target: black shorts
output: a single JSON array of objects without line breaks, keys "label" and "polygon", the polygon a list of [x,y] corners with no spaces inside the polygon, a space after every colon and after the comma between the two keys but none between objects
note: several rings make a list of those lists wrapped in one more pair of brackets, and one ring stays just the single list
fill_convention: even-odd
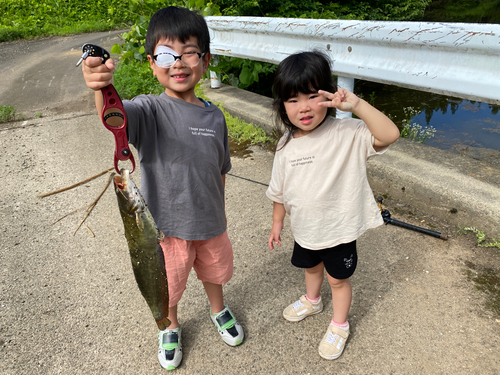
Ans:
[{"label": "black shorts", "polygon": [[319,250],[311,250],[303,248],[296,242],[294,244],[294,248],[291,261],[294,266],[301,268],[312,268],[323,262],[326,270],[330,276],[336,279],[348,279],[354,272],[357,265],[357,261],[356,240],[349,243],[339,245],[331,248]]}]

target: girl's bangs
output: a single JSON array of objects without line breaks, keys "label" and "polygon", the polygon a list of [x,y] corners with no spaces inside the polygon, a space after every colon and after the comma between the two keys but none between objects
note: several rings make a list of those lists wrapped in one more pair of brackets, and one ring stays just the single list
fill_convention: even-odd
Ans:
[{"label": "girl's bangs", "polygon": [[291,97],[295,97],[300,93],[307,94],[314,93],[321,89],[319,84],[317,81],[318,77],[314,74],[310,74],[312,73],[310,69],[303,69],[295,73],[297,74],[290,74],[283,83],[282,87],[283,89],[281,94],[283,100],[287,100]]}]

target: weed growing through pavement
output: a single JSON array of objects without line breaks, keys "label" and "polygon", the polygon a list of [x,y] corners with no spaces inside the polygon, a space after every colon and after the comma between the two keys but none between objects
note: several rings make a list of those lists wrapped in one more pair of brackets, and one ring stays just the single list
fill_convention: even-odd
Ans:
[{"label": "weed growing through pavement", "polygon": [[457,233],[467,234],[465,233],[470,232],[471,232],[475,234],[477,239],[478,246],[481,247],[488,247],[492,248],[495,247],[500,249],[500,237],[497,239],[487,240],[486,234],[485,231],[478,230],[477,228],[473,227],[459,227],[459,231]]},{"label": "weed growing through pavement", "polygon": [[16,109],[12,106],[0,105],[0,123],[3,123],[17,120],[22,119],[22,115],[18,114]]}]

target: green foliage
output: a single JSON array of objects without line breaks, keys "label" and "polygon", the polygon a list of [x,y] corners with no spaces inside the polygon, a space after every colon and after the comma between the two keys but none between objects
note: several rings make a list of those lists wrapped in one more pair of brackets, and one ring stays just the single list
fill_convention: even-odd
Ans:
[{"label": "green foliage", "polygon": [[[150,17],[160,8],[170,5],[182,6],[199,11],[205,16],[218,15],[283,17],[326,19],[349,19],[406,20],[419,19],[429,0],[372,0],[361,2],[353,0],[343,0],[334,2],[323,0],[208,0],[132,0],[126,1],[112,0],[84,1],[58,0],[0,0],[0,42],[18,39],[115,29],[132,25],[130,31],[123,34],[123,44],[113,46],[111,53],[122,54],[122,62],[136,60],[145,62],[145,35]],[[222,57],[219,68],[212,63],[210,69],[221,73],[223,82],[242,88],[246,88],[261,93],[263,82],[269,82],[275,69],[272,64],[234,58]]]},{"label": "green foliage", "polygon": [[149,20],[142,15],[137,22],[132,26],[130,31],[122,34],[123,43],[114,45],[111,50],[111,53],[121,54],[121,60],[125,62],[131,62],[138,61],[140,62],[147,61],[147,57],[145,51],[145,41]]},{"label": "green foliage", "polygon": [[260,62],[252,60],[223,56],[215,56],[210,65],[210,70],[221,74],[221,81],[242,89],[246,89],[259,82],[259,77],[263,77],[265,81],[269,81],[277,67],[275,64]]},{"label": "green foliage", "polygon": [[372,93],[368,93],[369,98],[365,98],[365,96],[361,93],[357,94],[357,96],[361,99],[363,99],[367,101],[370,105],[375,106],[376,92],[374,91],[370,92]]},{"label": "green foliage", "polygon": [[270,142],[273,140],[266,133],[263,129],[252,124],[246,122],[238,118],[232,116],[223,108],[223,104],[216,103],[220,109],[221,109],[225,116],[228,129],[229,137],[235,139],[240,143],[244,142],[248,142],[251,144],[261,144]]},{"label": "green foliage", "polygon": [[495,23],[500,23],[500,0],[434,0],[427,8],[424,15],[424,21],[436,22],[440,22],[444,21],[449,22]]},{"label": "green foliage", "polygon": [[159,95],[166,89],[158,82],[151,69],[149,63],[136,60],[129,60],[118,65],[114,75],[114,86],[122,99],[130,99],[140,94],[152,94]]},{"label": "green foliage", "polygon": [[389,20],[417,20],[421,18],[425,8],[432,0],[408,0],[404,1],[392,0],[370,0],[366,1],[346,0],[335,1],[319,0],[304,0],[302,1],[290,0],[213,0],[220,8],[223,15],[238,16],[254,16],[296,18],[337,19]]},{"label": "green foliage", "polygon": [[172,1],[160,0],[99,0],[95,1],[83,0],[76,1],[70,0],[0,0],[0,42],[21,39],[32,39],[38,37],[56,35],[62,35],[98,31],[104,31],[127,27],[134,23],[141,15],[149,19],[154,12],[162,7],[172,4]]},{"label": "green foliage", "polygon": [[10,122],[13,121],[17,120],[22,119],[22,115],[18,114],[16,109],[12,106],[0,105],[0,123]]}]

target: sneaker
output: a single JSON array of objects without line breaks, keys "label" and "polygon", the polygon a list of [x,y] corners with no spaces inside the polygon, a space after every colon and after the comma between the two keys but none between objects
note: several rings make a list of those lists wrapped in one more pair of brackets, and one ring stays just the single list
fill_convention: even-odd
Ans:
[{"label": "sneaker", "polygon": [[292,304],[287,307],[283,312],[283,317],[287,320],[293,322],[300,321],[309,316],[319,313],[323,310],[323,305],[321,297],[319,301],[314,304],[307,300],[306,295],[302,295],[299,300]]},{"label": "sneaker", "polygon": [[326,359],[331,360],[338,358],[342,353],[344,349],[346,341],[349,336],[349,326],[345,329],[340,328],[330,324],[327,331],[324,336],[320,343],[319,348],[319,352],[320,356]]},{"label": "sneaker", "polygon": [[181,328],[179,327],[174,329],[169,330],[169,329],[161,331],[158,336],[159,340],[158,358],[161,366],[168,370],[173,370],[177,368],[180,364],[182,360],[181,330]]},{"label": "sneaker", "polygon": [[244,337],[244,333],[242,327],[236,320],[233,314],[229,308],[225,305],[224,310],[214,315],[210,313],[212,321],[216,327],[224,342],[231,346],[235,346],[240,345],[243,341]]}]

